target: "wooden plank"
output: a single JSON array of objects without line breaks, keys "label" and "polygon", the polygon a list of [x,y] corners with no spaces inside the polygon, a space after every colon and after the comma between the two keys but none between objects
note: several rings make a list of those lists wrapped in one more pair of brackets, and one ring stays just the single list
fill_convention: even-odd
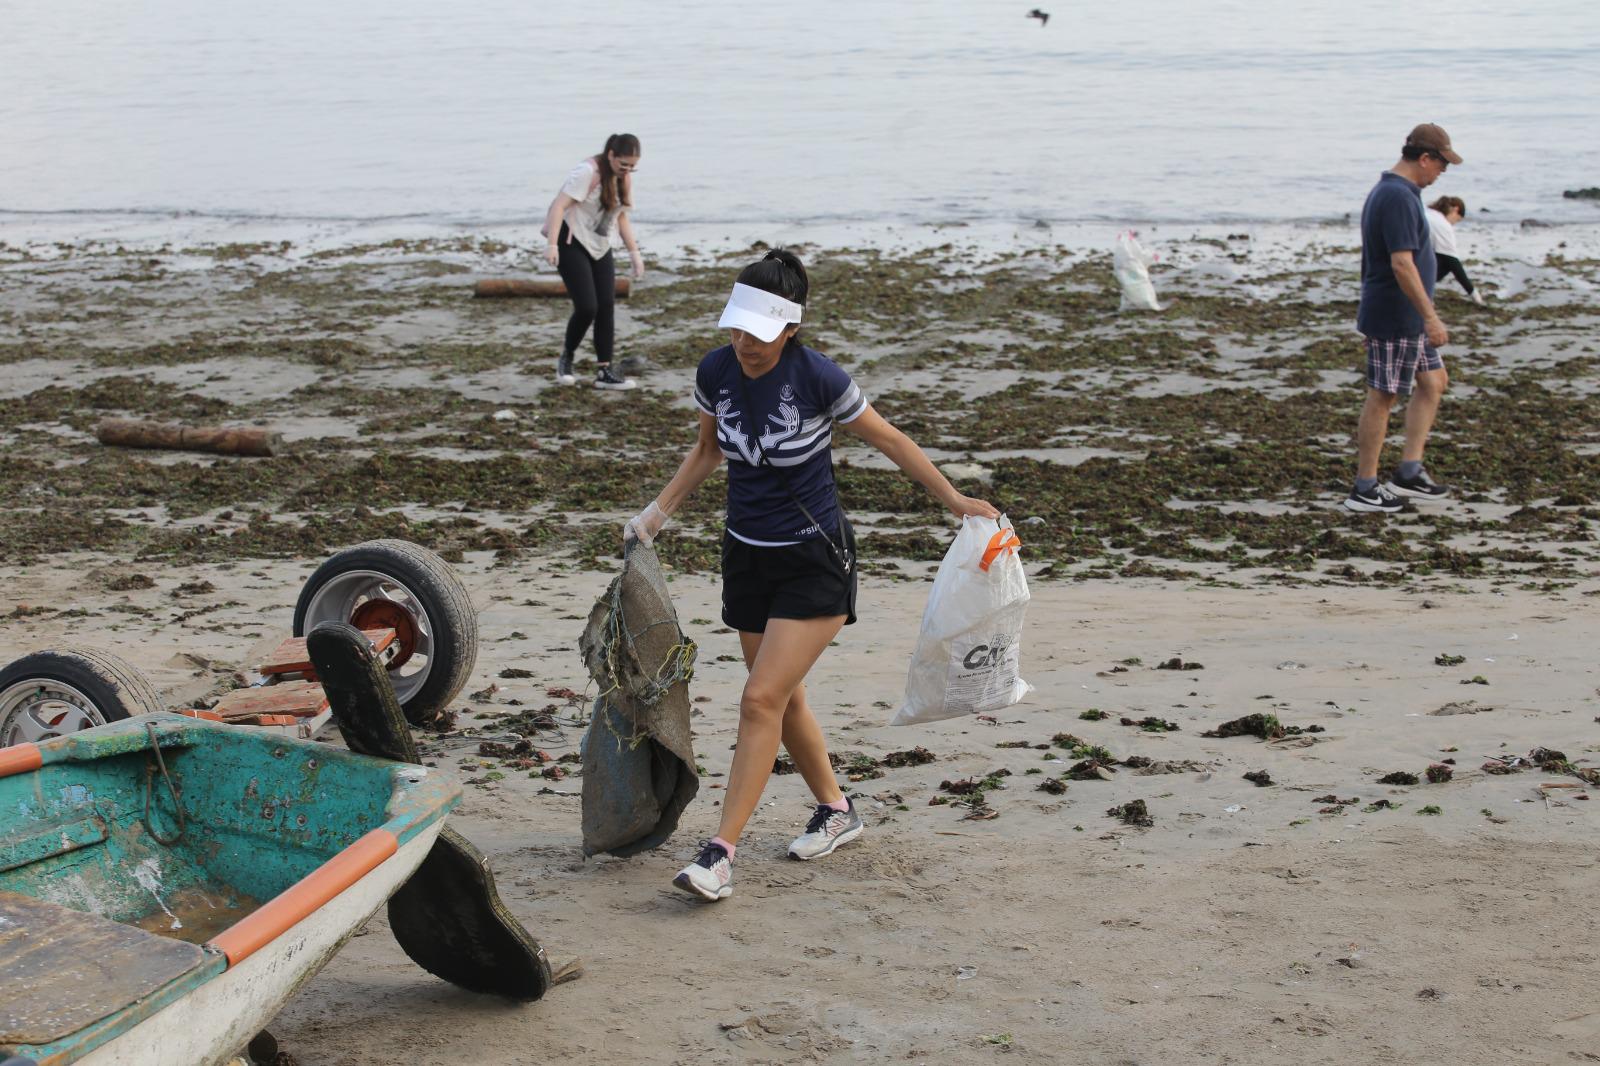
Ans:
[{"label": "wooden plank", "polygon": [[171,982],[206,964],[206,954],[196,945],[147,932],[15,892],[0,890],[0,959],[6,960],[0,971],[0,1045],[39,1045],[61,1040],[95,1022],[153,994]]},{"label": "wooden plank", "polygon": [[[271,677],[287,674],[301,674],[310,679],[314,679],[315,672],[308,655],[305,638],[289,638],[282,642],[256,669],[262,676]],[[376,652],[382,653],[396,640],[396,632],[392,629],[363,630],[363,634],[371,641]]]},{"label": "wooden plank", "polygon": [[297,717],[313,717],[329,707],[329,701],[320,684],[312,681],[293,681],[233,690],[220,698],[213,710],[224,722],[261,715],[287,715]]}]

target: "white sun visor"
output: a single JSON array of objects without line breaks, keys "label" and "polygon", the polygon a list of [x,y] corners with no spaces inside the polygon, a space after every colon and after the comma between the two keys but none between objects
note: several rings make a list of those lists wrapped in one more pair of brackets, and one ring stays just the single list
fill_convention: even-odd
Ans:
[{"label": "white sun visor", "polygon": [[719,327],[739,329],[768,343],[774,340],[787,325],[801,323],[803,306],[772,293],[747,285],[736,283],[719,322]]}]

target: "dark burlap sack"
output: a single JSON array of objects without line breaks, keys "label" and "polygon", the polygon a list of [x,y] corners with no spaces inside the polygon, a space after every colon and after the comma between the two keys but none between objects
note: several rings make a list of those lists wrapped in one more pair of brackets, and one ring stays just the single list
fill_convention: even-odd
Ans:
[{"label": "dark burlap sack", "polygon": [[698,791],[698,777],[692,742],[687,682],[692,673],[696,647],[681,631],[654,548],[630,543],[622,572],[593,607],[578,647],[599,690],[583,742],[582,827],[585,857],[603,852],[626,857],[658,846],[672,836],[682,812]]}]

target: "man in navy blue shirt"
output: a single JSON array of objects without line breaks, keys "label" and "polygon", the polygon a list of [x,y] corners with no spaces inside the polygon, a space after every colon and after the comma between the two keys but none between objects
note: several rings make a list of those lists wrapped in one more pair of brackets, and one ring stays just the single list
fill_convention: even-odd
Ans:
[{"label": "man in navy blue shirt", "polygon": [[[1415,126],[1404,144],[1400,161],[1382,175],[1366,198],[1361,217],[1362,248],[1361,289],[1357,325],[1366,345],[1368,389],[1357,432],[1358,456],[1357,479],[1343,506],[1352,511],[1392,513],[1407,509],[1407,499],[1432,500],[1446,496],[1449,489],[1432,481],[1423,468],[1422,454],[1448,380],[1438,349],[1448,342],[1448,332],[1432,302],[1437,266],[1420,191],[1438,179],[1451,164],[1461,164],[1446,132],[1435,124]],[[1398,395],[1407,393],[1403,458],[1386,484],[1379,485],[1378,468],[1390,413]]]}]

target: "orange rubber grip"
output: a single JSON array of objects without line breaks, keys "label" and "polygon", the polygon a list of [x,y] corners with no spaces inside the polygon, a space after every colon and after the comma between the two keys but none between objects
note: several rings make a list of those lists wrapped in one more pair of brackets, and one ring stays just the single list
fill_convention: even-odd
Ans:
[{"label": "orange rubber grip", "polygon": [[1010,528],[1003,528],[993,535],[989,541],[980,564],[980,570],[986,572],[992,564],[1004,551],[1020,549],[1022,545],[1014,530]]},{"label": "orange rubber grip", "polygon": [[42,766],[42,753],[34,743],[24,743],[0,749],[0,777],[4,777],[36,770]]},{"label": "orange rubber grip", "polygon": [[388,830],[375,829],[362,836],[298,882],[208,942],[209,946],[225,954],[230,967],[238,964],[304,919],[369,873],[398,850],[398,839]]}]

